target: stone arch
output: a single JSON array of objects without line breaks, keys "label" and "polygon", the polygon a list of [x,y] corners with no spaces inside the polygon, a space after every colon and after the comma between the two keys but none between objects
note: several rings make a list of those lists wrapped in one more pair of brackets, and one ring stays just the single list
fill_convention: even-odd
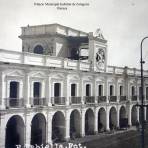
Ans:
[{"label": "stone arch", "polygon": [[10,118],[7,123],[6,128],[6,135],[5,144],[5,148],[16,148],[16,145],[21,145],[23,148],[24,144],[24,126],[25,128],[24,122],[21,116],[17,115],[15,115],[11,117]]},{"label": "stone arch", "polygon": [[94,134],[94,119],[95,119],[93,110],[89,108],[89,110],[88,108],[85,114],[85,134],[88,135]]},{"label": "stone arch", "polygon": [[98,131],[102,131],[103,129],[103,132],[106,128],[106,112],[104,108],[102,107],[101,107],[98,112]]},{"label": "stone arch", "polygon": [[71,112],[70,117],[70,136],[71,138],[80,137],[80,127],[81,123],[80,120],[81,122],[80,113],[77,109],[75,109]]},{"label": "stone arch", "polygon": [[119,124],[120,128],[127,127],[128,123],[128,122],[126,114],[126,110],[125,106],[121,106],[119,112]]},{"label": "stone arch", "polygon": [[132,125],[136,125],[137,120],[138,122],[138,116],[137,115],[138,111],[137,113],[137,108],[134,104],[131,110],[131,121]]},{"label": "stone arch", "polygon": [[52,121],[52,138],[53,142],[56,142],[63,141],[65,137],[65,119],[64,115],[61,111],[57,111],[53,116]]},{"label": "stone arch", "polygon": [[111,130],[117,127],[117,112],[115,107],[111,107],[109,114],[109,126]]},{"label": "stone arch", "polygon": [[31,124],[31,145],[35,145],[35,144],[39,145],[43,144],[43,146],[46,142],[46,120],[45,116],[41,113],[37,113],[33,118]]}]

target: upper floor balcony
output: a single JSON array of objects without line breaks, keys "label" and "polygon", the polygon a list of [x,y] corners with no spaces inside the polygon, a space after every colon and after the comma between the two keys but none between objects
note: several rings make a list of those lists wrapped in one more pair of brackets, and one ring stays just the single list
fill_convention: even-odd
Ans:
[{"label": "upper floor balcony", "polygon": [[127,101],[127,100],[126,96],[119,96],[119,102],[123,102]]},{"label": "upper floor balcony", "polygon": [[37,97],[33,97],[35,98],[30,98],[31,102],[31,105],[34,106],[38,105],[39,106],[47,106],[47,99],[45,98]]},{"label": "upper floor balcony", "polygon": [[131,101],[138,101],[137,98],[137,96],[135,95],[133,96],[131,96]]},{"label": "upper floor balcony", "polygon": [[81,104],[81,97],[73,96],[71,97],[70,98],[70,104]]},{"label": "upper floor balcony", "polygon": [[22,98],[6,98],[5,101],[6,108],[19,108],[24,107],[24,99]]},{"label": "upper floor balcony", "polygon": [[95,102],[95,96],[84,96],[84,100],[85,104],[94,104]]},{"label": "upper floor balcony", "polygon": [[117,102],[117,96],[109,96],[108,98],[109,102]]},{"label": "upper floor balcony", "polygon": [[64,97],[52,97],[51,100],[51,102],[53,106],[56,105],[66,105],[66,98]]},{"label": "upper floor balcony", "polygon": [[106,96],[97,96],[97,102],[100,103],[105,103],[107,101]]}]

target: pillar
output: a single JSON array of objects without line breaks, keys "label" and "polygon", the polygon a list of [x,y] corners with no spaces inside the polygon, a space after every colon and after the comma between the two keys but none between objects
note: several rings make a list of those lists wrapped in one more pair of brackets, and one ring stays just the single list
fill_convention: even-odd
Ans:
[{"label": "pillar", "polygon": [[6,118],[1,112],[0,117],[0,136],[1,134],[0,139],[0,148],[4,148],[5,147],[5,143],[6,131],[6,124],[8,123],[5,123],[5,118]]},{"label": "pillar", "polygon": [[34,91],[32,90],[30,90],[30,79],[29,74],[27,71],[25,74],[25,80],[24,85],[25,89],[24,87],[24,93],[25,105],[26,107],[30,107],[31,103],[30,100],[30,91]]},{"label": "pillar", "polygon": [[45,94],[46,97],[47,105],[50,106],[52,105],[51,98],[51,79],[48,75],[46,82],[45,86],[46,85],[45,91],[46,95]]},{"label": "pillar", "polygon": [[128,116],[128,125],[131,126],[132,125],[131,120],[131,106],[129,105],[127,106]]},{"label": "pillar", "polygon": [[30,117],[31,115],[30,114],[26,114],[25,128],[25,144],[29,145],[31,142],[31,124],[32,118]]},{"label": "pillar", "polygon": [[96,135],[98,132],[98,110],[95,110],[95,114],[94,118],[95,116],[95,120],[94,123],[95,121],[94,126],[94,131]]},{"label": "pillar", "polygon": [[66,129],[65,134],[65,139],[67,142],[70,138],[70,119],[69,110],[67,110],[65,120],[65,125]]},{"label": "pillar", "polygon": [[52,121],[53,115],[50,113],[48,113],[47,118],[47,124],[46,125],[47,127],[46,132],[47,130],[46,137],[47,138],[46,141],[48,144],[52,144]]},{"label": "pillar", "polygon": [[110,130],[109,123],[109,107],[107,107],[106,110],[106,130],[109,131]]},{"label": "pillar", "polygon": [[117,128],[120,127],[120,120],[119,122],[120,118],[120,109],[118,105],[117,112]]},{"label": "pillar", "polygon": [[85,110],[83,108],[81,115],[81,133],[80,131],[81,137],[83,137],[85,136]]},{"label": "pillar", "polygon": [[5,107],[5,102],[4,98],[6,98],[6,85],[5,76],[4,72],[0,71],[0,109],[4,109]]}]

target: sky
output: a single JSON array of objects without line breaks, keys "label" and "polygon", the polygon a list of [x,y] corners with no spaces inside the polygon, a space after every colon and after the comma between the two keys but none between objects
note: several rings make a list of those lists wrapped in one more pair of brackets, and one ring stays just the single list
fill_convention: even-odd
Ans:
[{"label": "sky", "polygon": [[[0,0],[0,49],[12,50],[21,51],[21,41],[18,37],[21,33],[20,27],[30,25],[35,25],[46,24],[57,23],[77,29],[86,32],[95,32],[97,28],[100,28],[105,38],[108,42],[108,65],[133,67],[140,68],[140,43],[143,38],[148,35],[148,0],[10,0]],[[75,7],[70,7],[66,10],[58,10],[54,7],[44,6],[36,6],[33,4],[38,2],[39,3],[63,2],[76,3],[88,3],[91,5],[83,7],[81,6]],[[143,43],[143,56],[146,63],[144,67],[146,69],[148,69],[148,38]]]}]

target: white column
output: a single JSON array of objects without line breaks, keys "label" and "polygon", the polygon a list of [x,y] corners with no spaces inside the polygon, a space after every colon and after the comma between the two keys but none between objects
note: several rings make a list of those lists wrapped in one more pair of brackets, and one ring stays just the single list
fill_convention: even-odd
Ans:
[{"label": "white column", "polygon": [[5,102],[4,98],[6,98],[6,85],[5,76],[4,72],[0,71],[0,109],[4,109],[5,107]]},{"label": "white column", "polygon": [[83,81],[81,77],[80,82],[80,84],[79,93],[81,97],[81,103],[84,104],[84,91],[85,87],[83,85]]},{"label": "white column", "polygon": [[52,121],[53,115],[50,113],[48,113],[47,118],[47,131],[46,129],[47,132],[47,136],[46,134],[47,139],[48,140],[46,140],[48,144],[52,144]]},{"label": "white column", "polygon": [[30,91],[33,91],[31,90],[30,89],[30,78],[28,72],[26,72],[25,76],[24,89],[24,95],[25,105],[26,107],[30,107],[31,103],[30,105],[31,102],[30,101]]},{"label": "white column", "polygon": [[84,137],[85,135],[85,110],[82,110],[81,119],[81,137]]},{"label": "white column", "polygon": [[[64,83],[65,84],[63,90],[64,92],[65,90],[66,103],[66,105],[69,105],[70,103],[70,98],[69,100],[70,96],[70,84],[68,78],[66,76],[66,79]],[[64,88],[65,88],[65,89],[64,90]]]},{"label": "white column", "polygon": [[6,123],[5,119],[6,117],[4,115],[0,114],[0,148],[4,148],[5,146],[6,130],[6,124],[5,121]]},{"label": "white column", "polygon": [[104,95],[106,96],[107,102],[108,103],[109,103],[108,98],[108,88],[107,75],[105,78],[104,91]]},{"label": "white column", "polygon": [[95,124],[94,122],[94,129],[95,127],[94,131],[97,135],[98,131],[98,112],[99,111],[95,110],[95,122],[94,120]]},{"label": "white column", "polygon": [[117,112],[117,127],[120,127],[119,123],[120,117],[120,112],[119,107],[118,105]]},{"label": "white column", "polygon": [[129,105],[130,106],[126,106],[128,107],[127,112],[128,110],[128,125],[131,126],[132,125],[131,120],[131,106]]},{"label": "white column", "polygon": [[26,114],[25,128],[25,144],[30,144],[31,142],[31,116],[30,118],[31,115],[30,114]]},{"label": "white column", "polygon": [[109,125],[109,108],[107,106],[106,111],[106,130],[109,131],[110,130]]},{"label": "white column", "polygon": [[45,90],[46,88],[46,98],[48,106],[51,106],[51,78],[49,77],[47,77],[46,86]]},{"label": "white column", "polygon": [[19,94],[18,98],[21,98],[19,99],[23,98],[23,82],[21,80],[19,83]]},{"label": "white column", "polygon": [[45,82],[44,79],[41,83],[41,92],[40,95],[41,93],[41,98],[44,98],[45,96]]},{"label": "white column", "polygon": [[69,111],[67,110],[65,118],[65,125],[66,129],[65,132],[65,139],[67,142],[70,138],[70,118]]},{"label": "white column", "polygon": [[140,121],[139,114],[139,112],[140,108],[137,108],[137,120]]}]

